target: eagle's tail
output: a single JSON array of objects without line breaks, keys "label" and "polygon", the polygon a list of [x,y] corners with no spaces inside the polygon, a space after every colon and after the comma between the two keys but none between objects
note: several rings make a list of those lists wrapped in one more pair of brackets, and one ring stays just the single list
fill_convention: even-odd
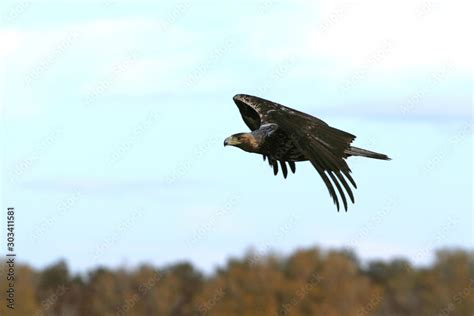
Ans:
[{"label": "eagle's tail", "polygon": [[363,149],[355,147],[350,147],[344,152],[349,156],[359,156],[377,159],[386,160],[392,160],[388,156],[384,154],[378,153]]}]

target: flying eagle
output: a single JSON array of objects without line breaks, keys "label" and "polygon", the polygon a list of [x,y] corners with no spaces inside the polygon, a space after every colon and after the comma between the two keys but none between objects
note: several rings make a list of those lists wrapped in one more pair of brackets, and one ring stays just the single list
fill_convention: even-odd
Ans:
[{"label": "flying eagle", "polygon": [[261,154],[264,160],[267,159],[276,176],[280,166],[285,179],[288,174],[287,164],[294,174],[296,170],[296,162],[309,160],[323,180],[339,212],[339,201],[334,186],[338,191],[347,212],[347,205],[346,192],[354,204],[354,196],[347,180],[356,188],[356,184],[351,175],[351,171],[345,159],[351,156],[360,156],[384,160],[391,160],[386,155],[351,146],[356,136],[330,126],[320,119],[277,103],[254,96],[242,94],[237,94],[233,99],[237,106],[246,125],[251,129],[251,133],[241,133],[235,134],[225,139],[224,146],[235,146],[247,152]]}]

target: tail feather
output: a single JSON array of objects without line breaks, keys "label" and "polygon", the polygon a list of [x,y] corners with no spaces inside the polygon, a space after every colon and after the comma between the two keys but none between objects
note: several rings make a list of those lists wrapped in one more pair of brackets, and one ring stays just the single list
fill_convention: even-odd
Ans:
[{"label": "tail feather", "polygon": [[349,149],[344,152],[349,156],[359,156],[377,159],[386,160],[392,160],[388,156],[384,154],[378,153],[363,149],[355,147],[350,147]]}]

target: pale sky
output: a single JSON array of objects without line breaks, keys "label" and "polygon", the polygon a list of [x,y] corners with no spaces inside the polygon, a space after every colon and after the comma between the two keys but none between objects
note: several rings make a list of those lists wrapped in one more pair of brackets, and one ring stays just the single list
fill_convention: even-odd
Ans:
[{"label": "pale sky", "polygon": [[[432,258],[432,250],[444,247],[473,248],[472,173],[472,42],[470,17],[472,1],[281,1],[198,2],[148,1],[38,1],[21,3],[7,0],[0,5],[0,88],[2,155],[2,209],[13,205],[17,210],[17,250],[20,260],[41,268],[63,257],[78,272],[103,264],[112,267],[146,262],[160,265],[188,259],[207,272],[230,256],[240,256],[249,248],[287,253],[303,246],[353,247],[363,259],[402,256],[422,265]],[[333,126],[357,135],[356,146],[388,154],[393,160],[389,162],[358,158],[348,159],[358,186],[348,213],[337,212],[321,179],[308,163],[298,164],[296,175],[276,178],[261,157],[221,145],[227,136],[247,130],[231,97],[238,93],[254,94],[317,116]]]}]

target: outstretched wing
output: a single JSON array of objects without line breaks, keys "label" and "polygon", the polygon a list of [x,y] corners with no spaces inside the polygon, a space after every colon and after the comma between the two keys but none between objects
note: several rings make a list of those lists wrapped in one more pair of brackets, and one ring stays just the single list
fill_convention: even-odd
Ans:
[{"label": "outstretched wing", "polygon": [[315,120],[309,115],[288,111],[276,111],[271,113],[267,119],[271,122],[278,124],[280,128],[288,134],[293,143],[305,156],[312,164],[323,180],[339,211],[339,201],[334,188],[334,185],[338,191],[344,205],[345,210],[347,211],[347,200],[345,194],[346,192],[350,198],[354,204],[354,197],[351,188],[347,182],[347,179],[356,189],[356,184],[350,174],[351,171],[344,158],[346,157],[345,153],[356,136],[331,127],[326,124],[320,124],[319,120]]},{"label": "outstretched wing", "polygon": [[[323,180],[339,211],[340,205],[334,186],[338,190],[346,211],[347,208],[346,192],[350,198],[354,204],[354,196],[347,180],[356,188],[356,184],[350,174],[351,170],[344,159],[346,156],[345,152],[356,136],[331,127],[323,121],[310,115],[258,97],[247,95],[239,94],[234,97],[234,101],[237,105],[245,122],[251,130],[257,130],[262,124],[275,123],[290,139],[293,144],[312,164]],[[269,158],[269,162],[276,174],[278,171],[278,162]],[[291,166],[293,171],[294,162]],[[275,148],[276,152],[280,148]]]},{"label": "outstretched wing", "polygon": [[237,106],[246,125],[253,131],[259,129],[261,125],[269,123],[269,116],[272,112],[277,111],[281,111],[295,113],[301,115],[305,115],[312,118],[316,122],[322,125],[327,125],[325,122],[314,117],[312,117],[302,112],[296,110],[271,101],[261,98],[249,95],[242,94],[238,94],[233,97],[233,99]]},{"label": "outstretched wing", "polygon": [[253,131],[259,129],[262,124],[262,120],[265,120],[268,112],[274,108],[270,105],[267,106],[264,102],[258,102],[255,97],[247,95],[239,94],[235,95],[233,99],[237,106],[246,125]]}]

